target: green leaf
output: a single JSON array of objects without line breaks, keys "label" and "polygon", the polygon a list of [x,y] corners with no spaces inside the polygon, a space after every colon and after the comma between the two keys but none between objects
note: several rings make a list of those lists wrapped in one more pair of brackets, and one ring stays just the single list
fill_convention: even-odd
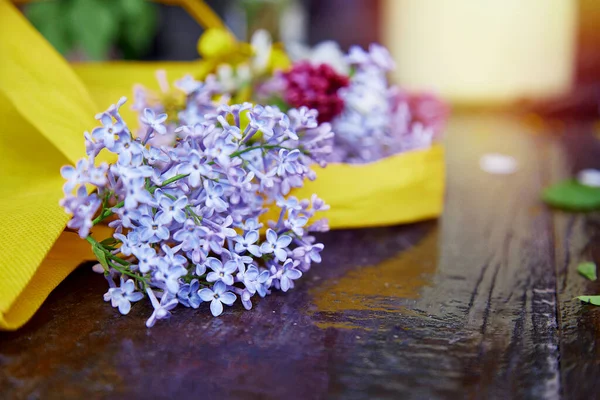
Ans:
[{"label": "green leaf", "polygon": [[100,243],[104,248],[110,251],[115,250],[118,243],[119,242],[115,239],[111,237],[108,238],[103,240]]},{"label": "green leaf", "polygon": [[597,279],[596,265],[592,262],[583,262],[578,265],[577,269],[579,273],[588,279],[594,281]]},{"label": "green leaf", "polygon": [[74,0],[68,11],[68,18],[73,35],[78,43],[89,57],[94,60],[100,60],[105,58],[118,33],[118,21],[117,17],[113,15],[110,5],[100,0]]},{"label": "green leaf", "polygon": [[127,10],[124,15],[122,38],[122,43],[125,54],[128,58],[136,58],[141,56],[148,48],[154,38],[156,27],[157,18],[156,7],[145,0],[128,0],[123,3],[122,7]]},{"label": "green leaf", "polygon": [[123,18],[128,22],[133,22],[141,14],[145,12],[145,8],[149,5],[146,0],[119,0],[118,3],[122,13]]},{"label": "green leaf", "polygon": [[107,259],[106,254],[104,251],[101,247],[97,245],[92,245],[92,250],[99,262],[104,268],[107,272],[110,269],[108,264],[108,260]]},{"label": "green leaf", "polygon": [[34,26],[52,45],[56,50],[65,55],[71,50],[72,44],[65,26],[63,15],[64,15],[65,3],[62,1],[43,1],[31,3],[25,8],[25,14],[29,20]]},{"label": "green leaf", "polygon": [[104,246],[114,246],[118,241],[114,238],[112,236],[101,241],[100,244],[102,244]]},{"label": "green leaf", "polygon": [[588,211],[600,208],[600,188],[591,187],[582,185],[575,180],[567,180],[552,186],[545,189],[542,196],[543,200],[550,205],[559,208],[576,211]]},{"label": "green leaf", "polygon": [[577,297],[580,301],[588,303],[595,305],[600,305],[600,296],[596,295],[594,296],[579,296]]}]

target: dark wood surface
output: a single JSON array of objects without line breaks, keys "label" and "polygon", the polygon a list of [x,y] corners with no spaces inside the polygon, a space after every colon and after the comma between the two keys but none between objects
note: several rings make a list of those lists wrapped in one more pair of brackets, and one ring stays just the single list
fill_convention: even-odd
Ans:
[{"label": "dark wood surface", "polygon": [[[158,398],[343,399],[500,398],[594,399],[600,397],[600,309],[572,299],[580,294],[600,294],[600,283],[587,281],[576,273],[576,264],[585,260],[600,261],[600,221],[595,214],[568,214],[550,210],[539,201],[540,189],[582,167],[600,167],[600,147],[590,124],[572,123],[551,127],[526,125],[517,117],[472,113],[453,116],[447,139],[448,186],[444,216],[438,221],[386,228],[331,232],[322,236],[326,246],[323,262],[306,275],[294,291],[265,298],[248,313],[238,304],[218,318],[211,317],[204,305],[199,310],[177,309],[172,319],[147,330],[143,324],[151,309],[139,303],[125,318],[101,300],[106,283],[87,266],[77,270],[55,290],[31,322],[17,332],[0,333],[0,399],[15,398]],[[492,151],[515,156],[521,169],[511,177],[484,174],[478,167],[479,156]]]}]

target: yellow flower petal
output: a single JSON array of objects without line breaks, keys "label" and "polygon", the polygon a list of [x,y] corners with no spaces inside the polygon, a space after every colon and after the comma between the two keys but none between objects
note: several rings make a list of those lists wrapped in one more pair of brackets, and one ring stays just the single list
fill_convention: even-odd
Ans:
[{"label": "yellow flower petal", "polygon": [[224,57],[237,50],[237,42],[235,38],[231,33],[224,29],[217,28],[213,28],[205,31],[198,41],[197,48],[200,55],[204,58],[217,58]]},{"label": "yellow flower petal", "polygon": [[271,71],[284,71],[290,68],[292,63],[285,51],[282,49],[274,46],[271,52],[270,67]]}]

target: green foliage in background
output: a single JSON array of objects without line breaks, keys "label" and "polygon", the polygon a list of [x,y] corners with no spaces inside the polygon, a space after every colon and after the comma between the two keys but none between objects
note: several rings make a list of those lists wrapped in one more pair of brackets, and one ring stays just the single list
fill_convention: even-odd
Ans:
[{"label": "green foliage in background", "polygon": [[33,24],[60,53],[67,55],[71,52],[78,49],[82,50],[89,59],[94,60],[106,59],[111,48],[116,47],[124,58],[132,59],[143,55],[153,38],[156,26],[157,13],[155,5],[143,0],[45,0],[29,4],[25,11],[26,15]]},{"label": "green foliage in background", "polygon": [[583,276],[590,280],[594,281],[597,280],[597,276],[596,267],[595,263],[591,262],[583,262],[578,265],[578,272]]},{"label": "green foliage in background", "polygon": [[566,210],[573,211],[590,211],[600,209],[600,188],[587,186],[580,184],[576,179],[570,179],[556,184],[545,189],[542,195],[543,200],[550,205]]},{"label": "green foliage in background", "polygon": [[600,296],[596,296],[579,296],[576,298],[583,302],[592,304],[593,305],[600,305]]}]

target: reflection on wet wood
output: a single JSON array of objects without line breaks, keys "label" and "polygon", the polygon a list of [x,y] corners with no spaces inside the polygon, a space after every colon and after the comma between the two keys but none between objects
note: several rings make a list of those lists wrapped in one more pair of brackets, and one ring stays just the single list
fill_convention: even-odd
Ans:
[{"label": "reflection on wet wood", "polygon": [[[376,265],[367,265],[352,269],[339,278],[333,278],[321,283],[309,292],[318,312],[342,319],[347,312],[358,311],[396,312],[407,309],[402,305],[411,299],[417,298],[423,286],[428,283],[428,279],[435,270],[437,265],[437,247],[438,239],[437,228],[435,228],[413,246],[392,256]],[[327,322],[322,322],[322,326],[327,326]]]},{"label": "reflection on wet wood", "polygon": [[[572,172],[573,168],[599,166],[600,147],[584,125],[569,127],[575,132],[558,136],[537,133],[511,117],[484,114],[454,116],[447,142],[449,174],[446,207],[442,220],[405,226],[333,232],[322,236],[327,248],[323,261],[290,292],[271,296],[257,303],[250,313],[234,307],[215,320],[205,310],[177,310],[174,318],[147,331],[143,324],[150,311],[148,305],[136,305],[129,316],[122,317],[100,299],[106,287],[103,279],[84,267],[76,271],[55,291],[32,321],[18,332],[0,334],[0,385],[2,398],[115,398],[136,397],[167,398],[305,398],[595,398],[600,362],[600,309],[578,303],[573,297],[580,294],[600,294],[600,283],[586,281],[577,275],[576,266],[582,259],[600,261],[600,222],[595,216],[573,215],[551,212],[538,201],[541,187]],[[478,169],[479,156],[490,151],[513,155],[519,162],[520,170],[512,176],[491,176]]]}]

